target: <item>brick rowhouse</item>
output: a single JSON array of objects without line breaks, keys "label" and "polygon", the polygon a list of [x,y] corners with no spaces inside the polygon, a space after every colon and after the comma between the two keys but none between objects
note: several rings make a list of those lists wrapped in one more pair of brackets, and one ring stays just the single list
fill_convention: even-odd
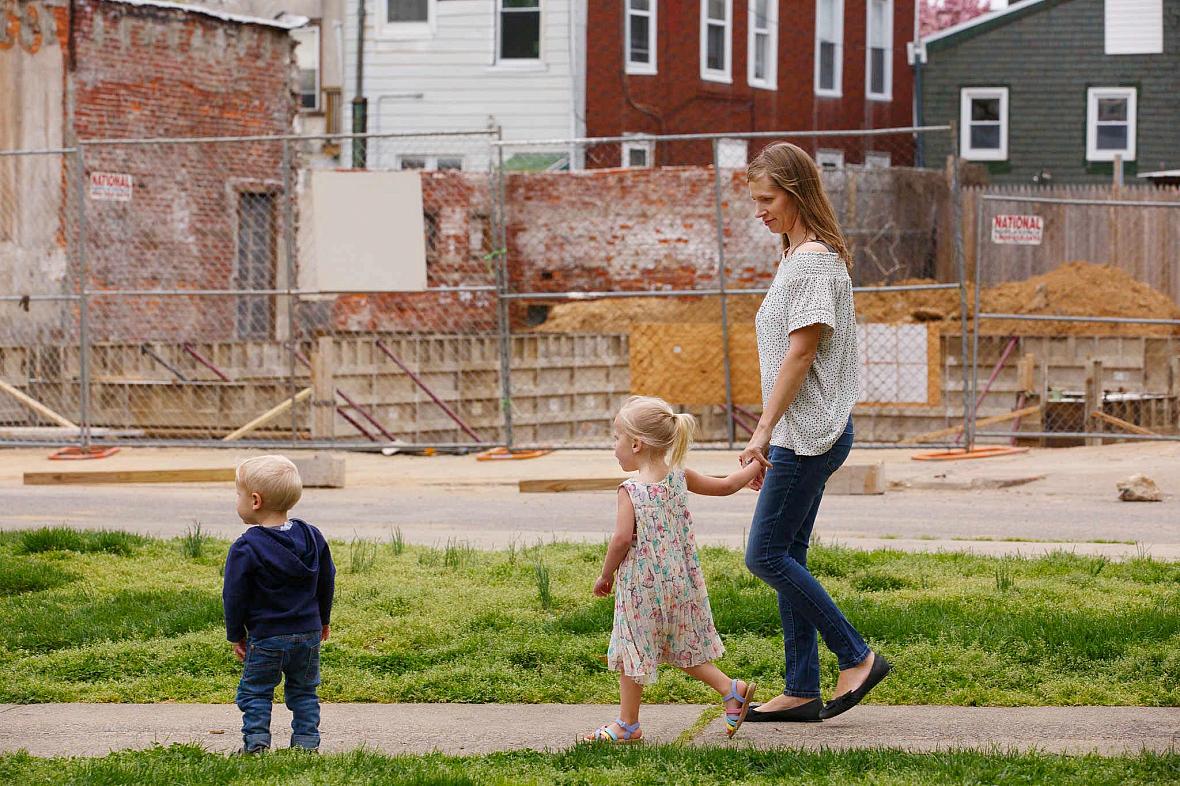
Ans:
[{"label": "brick rowhouse", "polygon": [[[914,0],[893,0],[892,99],[887,101],[866,99],[865,78],[866,0],[846,0],[843,7],[842,96],[836,97],[815,96],[816,4],[770,0],[778,4],[777,50],[777,89],[754,88],[747,83],[748,23],[747,3],[733,1],[730,38],[732,83],[727,84],[702,80],[700,72],[700,3],[683,0],[661,0],[658,9],[654,76],[625,73],[624,2],[593,2],[588,4],[586,115],[588,137],[617,136],[627,133],[669,134],[799,130],[888,128],[910,126],[912,118],[912,73],[906,61],[906,44],[912,37]],[[709,142],[679,142],[657,145],[654,163],[662,165],[712,162]],[[822,146],[843,149],[849,162],[860,162],[870,146],[863,141],[836,143],[825,140]],[[619,150],[596,150],[592,166],[618,166]],[[908,163],[909,139],[893,141],[889,148],[895,163]],[[751,140],[748,153],[751,157],[767,142]]]}]

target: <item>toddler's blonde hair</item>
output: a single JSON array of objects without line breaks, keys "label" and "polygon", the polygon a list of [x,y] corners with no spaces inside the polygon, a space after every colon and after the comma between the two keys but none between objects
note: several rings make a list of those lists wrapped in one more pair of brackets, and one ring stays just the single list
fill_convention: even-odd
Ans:
[{"label": "toddler's blonde hair", "polygon": [[619,422],[626,435],[639,440],[666,454],[671,451],[669,462],[672,467],[682,466],[696,431],[696,420],[690,413],[675,413],[670,405],[661,398],[648,396],[632,396],[625,402],[618,415]]},{"label": "toddler's blonde hair", "polygon": [[284,512],[290,510],[300,500],[302,492],[302,482],[297,467],[286,457],[279,455],[265,455],[247,459],[239,463],[236,470],[236,481],[238,486],[251,493],[258,493],[261,497],[265,508],[274,511]]}]

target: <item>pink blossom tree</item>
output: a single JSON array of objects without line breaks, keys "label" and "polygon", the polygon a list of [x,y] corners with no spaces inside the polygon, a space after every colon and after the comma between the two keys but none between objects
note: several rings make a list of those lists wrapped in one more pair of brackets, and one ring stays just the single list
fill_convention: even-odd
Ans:
[{"label": "pink blossom tree", "polygon": [[988,12],[990,8],[990,0],[920,0],[920,31],[922,36],[929,35],[949,27],[968,21]]}]

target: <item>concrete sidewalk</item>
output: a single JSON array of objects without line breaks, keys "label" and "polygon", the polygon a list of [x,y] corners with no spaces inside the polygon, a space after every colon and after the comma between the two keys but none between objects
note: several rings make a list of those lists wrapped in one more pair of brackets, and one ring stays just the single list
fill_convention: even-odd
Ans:
[{"label": "concrete sidewalk", "polygon": [[[701,745],[818,748],[890,747],[916,751],[968,748],[1113,755],[1148,750],[1163,752],[1180,750],[1180,708],[1104,707],[1046,707],[992,708],[864,705],[834,720],[816,724],[745,724],[733,741],[726,739],[720,716],[692,735],[689,731],[710,707],[699,705],[646,705],[642,717],[645,738],[654,743],[678,741]],[[322,706],[323,751],[333,753],[363,746],[390,754],[440,752],[459,755],[518,749],[564,749],[618,713],[613,705],[328,704]],[[240,714],[234,705],[153,704],[42,704],[0,706],[0,753],[23,749],[36,756],[101,756],[113,750],[145,748],[153,744],[197,743],[212,751],[229,752],[240,746]],[[276,704],[272,720],[275,747],[286,747],[291,713]]]}]

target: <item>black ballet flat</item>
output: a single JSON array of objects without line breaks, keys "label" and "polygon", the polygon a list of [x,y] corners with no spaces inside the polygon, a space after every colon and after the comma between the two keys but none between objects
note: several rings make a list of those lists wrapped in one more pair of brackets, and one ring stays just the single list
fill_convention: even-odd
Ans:
[{"label": "black ballet flat", "polygon": [[774,722],[820,722],[823,703],[819,697],[804,704],[782,710],[760,712],[756,709],[762,705],[758,704],[752,705],[745,719],[745,723]]},{"label": "black ballet flat", "polygon": [[821,719],[828,719],[839,715],[851,709],[862,701],[872,689],[888,675],[891,670],[891,664],[881,655],[874,652],[874,661],[869,673],[862,685],[857,688],[829,701],[818,714]]}]

